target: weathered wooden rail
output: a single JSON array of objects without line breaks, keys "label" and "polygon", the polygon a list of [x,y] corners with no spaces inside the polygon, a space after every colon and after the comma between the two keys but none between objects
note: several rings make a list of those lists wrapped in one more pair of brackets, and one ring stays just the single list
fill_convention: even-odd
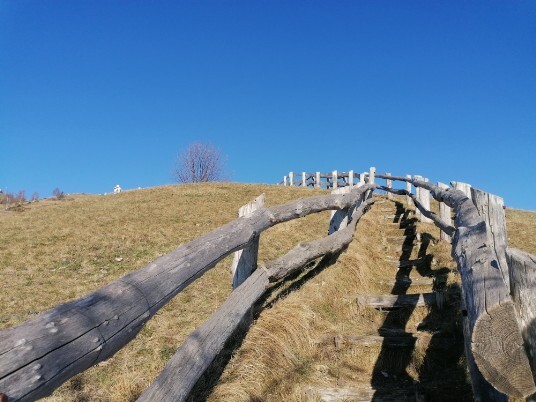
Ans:
[{"label": "weathered wooden rail", "polygon": [[[375,189],[371,183],[350,188],[346,193],[305,198],[265,209],[257,199],[256,208],[246,208],[241,217],[199,238],[179,247],[174,251],[88,295],[53,308],[28,321],[0,332],[0,392],[12,401],[34,400],[47,395],[68,379],[114,354],[134,338],[148,320],[178,293],[228,255],[239,250],[246,249],[247,259],[238,258],[233,282],[236,288],[218,312],[188,338],[151,387],[142,395],[141,400],[184,400],[192,387],[252,305],[265,291],[269,282],[279,280],[308,262],[327,254],[339,252],[351,241],[356,223],[372,201],[368,196]],[[255,271],[258,239],[261,232],[277,224],[325,210],[342,210],[347,217],[337,224],[337,231],[325,238],[296,246],[286,255]]]},{"label": "weathered wooden rail", "polygon": [[[506,395],[523,399],[535,393],[536,363],[536,282],[536,257],[518,250],[508,248],[502,199],[461,182],[452,182],[452,187],[442,183],[432,184],[424,177],[407,175],[403,177],[376,173],[375,168],[368,171],[355,175],[353,171],[294,175],[291,171],[279,184],[331,188],[345,187],[357,179],[361,182],[374,183],[375,179],[385,179],[385,186],[374,185],[379,189],[391,194],[406,196],[408,205],[415,205],[417,218],[422,222],[433,223],[441,229],[441,239],[452,243],[452,254],[457,262],[462,281],[462,294],[465,344],[475,400],[506,401]],[[430,195],[439,202],[439,215],[430,210]],[[392,189],[393,181],[405,182],[405,189]],[[454,226],[452,219],[452,209],[455,214]],[[413,195],[412,186],[416,189]]]},{"label": "weathered wooden rail", "polygon": [[[534,296],[527,295],[527,289],[535,290],[536,257],[509,250],[506,245],[506,229],[502,199],[473,188],[465,183],[453,182],[454,189],[440,183],[436,186],[419,177],[415,178],[376,174],[376,178],[383,178],[391,182],[395,180],[403,181],[418,188],[417,198],[405,190],[394,190],[386,186],[380,188],[393,193],[409,195],[421,214],[430,218],[446,234],[452,237],[452,254],[457,262],[462,281],[462,289],[465,343],[475,398],[479,400],[506,400],[506,395],[524,399],[535,393],[534,375],[536,371],[534,342],[536,329],[526,322],[532,322],[534,313],[526,314],[528,310],[532,311]],[[421,203],[422,196],[429,192],[440,204],[440,218]],[[456,231],[450,225],[450,212],[442,204],[454,209]],[[509,267],[515,267],[518,276],[509,272]],[[526,318],[520,320],[518,316],[524,313]],[[518,291],[510,292],[511,288]],[[531,359],[530,364],[527,352]]]}]

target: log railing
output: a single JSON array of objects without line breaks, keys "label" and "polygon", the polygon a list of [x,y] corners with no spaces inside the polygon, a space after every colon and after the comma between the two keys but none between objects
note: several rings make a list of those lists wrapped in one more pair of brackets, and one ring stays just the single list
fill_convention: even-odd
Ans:
[{"label": "log railing", "polygon": [[[368,172],[358,174],[337,172],[294,175],[291,171],[280,184],[319,187],[331,189],[344,187],[354,180],[371,184],[387,193],[390,199],[391,194],[406,196],[407,205],[415,205],[417,218],[423,223],[433,223],[441,229],[441,239],[452,243],[452,254],[457,263],[462,282],[462,312],[466,352],[475,400],[506,401],[508,396],[524,398],[535,393],[536,361],[536,257],[518,250],[508,248],[502,199],[461,182],[451,182],[452,187],[442,183],[432,184],[424,177],[407,175],[403,177],[376,173],[374,167]],[[439,214],[432,212],[430,206],[430,195],[439,202]],[[405,189],[392,189],[394,181],[405,182]],[[375,179],[385,179],[385,186],[375,185]],[[456,215],[453,225],[452,209]]]},{"label": "log railing", "polygon": [[[141,400],[184,400],[192,387],[252,305],[264,293],[269,282],[279,280],[308,262],[324,255],[339,252],[351,241],[356,223],[373,200],[369,197],[374,188],[373,184],[362,184],[351,187],[345,193],[310,197],[265,209],[257,198],[256,207],[243,212],[241,217],[176,249],[170,253],[92,293],[44,312],[32,319],[0,332],[0,395],[4,394],[10,401],[27,401],[46,396],[68,379],[111,356],[132,340],[151,317],[177,294],[228,255],[239,250],[257,248],[260,233],[277,224],[325,210],[345,210],[347,216],[344,224],[338,224],[337,231],[322,239],[298,245],[284,256],[256,270],[256,253],[245,262],[237,262],[233,283],[236,288],[216,314],[200,327],[188,338],[150,388],[142,395]],[[255,265],[240,268],[240,264]]]},{"label": "log railing", "polygon": [[[416,197],[407,190],[394,190],[386,185],[380,188],[389,192],[410,197],[422,216],[429,218],[448,237],[452,236],[452,254],[457,263],[462,282],[462,295],[466,352],[476,400],[506,401],[506,395],[519,398],[526,398],[536,392],[534,381],[536,348],[536,325],[534,321],[534,296],[528,294],[536,289],[536,257],[506,247],[506,230],[502,199],[474,188],[465,183],[453,182],[453,189],[439,182],[437,186],[418,176],[400,177],[389,175],[375,174],[376,178],[385,179],[387,184],[397,180],[416,187]],[[440,203],[440,217],[423,205],[422,199],[429,200],[429,193]],[[450,207],[455,210],[455,229],[450,225]]]}]

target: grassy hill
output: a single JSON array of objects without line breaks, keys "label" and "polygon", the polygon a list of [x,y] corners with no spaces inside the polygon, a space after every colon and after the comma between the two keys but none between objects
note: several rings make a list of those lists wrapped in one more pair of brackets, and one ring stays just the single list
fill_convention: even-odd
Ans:
[{"label": "grassy hill", "polygon": [[[88,195],[68,196],[66,200],[44,200],[28,205],[25,210],[0,213],[0,273],[2,282],[0,328],[13,326],[44,310],[92,291],[236,217],[238,208],[263,192],[268,206],[326,191],[299,188],[219,183],[159,187],[106,196]],[[337,261],[323,260],[289,282],[275,287],[257,309],[257,320],[246,336],[229,345],[230,356],[221,357],[197,388],[196,398],[206,397],[214,401],[305,400],[304,388],[308,385],[343,385],[358,381],[367,382],[386,369],[390,378],[404,372],[408,379],[417,379],[428,373],[445,356],[429,353],[425,344],[401,358],[377,348],[339,348],[326,341],[333,334],[348,333],[366,335],[389,320],[389,315],[356,304],[357,294],[382,294],[391,292],[396,268],[386,260],[386,255],[397,250],[386,239],[402,230],[389,222],[391,210],[408,214],[402,202],[394,203],[379,197],[378,203],[359,223],[354,241]],[[135,340],[113,357],[66,383],[49,399],[54,401],[89,400],[116,401],[133,400],[152,381],[187,335],[214,312],[231,291],[230,261],[228,257],[180,294],[150,321]],[[323,237],[327,231],[329,211],[276,226],[261,234],[259,262],[273,260],[301,241]],[[438,241],[439,231],[432,225],[417,223],[417,230],[423,234],[421,247],[403,252],[409,257],[426,257],[428,265],[410,273],[415,276],[431,276],[454,268],[449,245]],[[441,321],[445,331],[459,335],[459,318],[456,311],[458,278],[455,273],[448,273],[447,280],[451,309],[447,315],[426,309],[415,309],[402,319],[404,327],[415,330],[422,321]],[[507,210],[509,244],[536,254],[535,246],[530,240],[536,231],[536,213]],[[449,357],[449,366],[461,387],[460,395],[467,395],[462,351],[458,348]],[[418,292],[426,290],[414,285],[407,292]]]}]

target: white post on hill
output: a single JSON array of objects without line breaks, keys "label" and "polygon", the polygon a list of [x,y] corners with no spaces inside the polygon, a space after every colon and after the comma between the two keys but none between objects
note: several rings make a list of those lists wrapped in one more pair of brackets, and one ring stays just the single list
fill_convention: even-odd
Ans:
[{"label": "white post on hill", "polygon": [[[439,206],[440,218],[447,223],[452,226],[452,209],[449,207],[443,202],[439,202]],[[440,235],[440,239],[446,241],[450,243],[451,242],[451,238],[448,234],[441,230]],[[438,181],[437,186],[442,189],[447,189],[450,187],[449,186],[443,183],[439,182]]]},{"label": "white post on hill", "polygon": [[[410,196],[408,194],[406,197],[407,208],[413,206],[413,202]],[[406,191],[409,193],[413,192],[412,191],[412,186],[411,182],[406,182]],[[407,177],[410,181],[412,179],[411,175],[406,175],[406,179]]]},{"label": "white post on hill", "polygon": [[332,189],[334,189],[334,190],[338,188],[338,174],[337,170],[333,170],[335,171],[332,171]]},{"label": "white post on hill", "polygon": [[[392,189],[392,180],[390,179],[386,179],[386,187],[390,189]],[[387,194],[387,198],[389,199],[393,199],[393,195],[392,193],[388,191]],[[389,176],[392,174],[388,172],[385,174]]]}]

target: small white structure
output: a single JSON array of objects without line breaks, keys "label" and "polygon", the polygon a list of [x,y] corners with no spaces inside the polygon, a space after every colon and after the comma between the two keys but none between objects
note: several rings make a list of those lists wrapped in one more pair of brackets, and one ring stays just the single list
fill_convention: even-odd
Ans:
[{"label": "small white structure", "polygon": [[122,190],[119,184],[115,186],[113,190],[114,194],[120,193]]}]

